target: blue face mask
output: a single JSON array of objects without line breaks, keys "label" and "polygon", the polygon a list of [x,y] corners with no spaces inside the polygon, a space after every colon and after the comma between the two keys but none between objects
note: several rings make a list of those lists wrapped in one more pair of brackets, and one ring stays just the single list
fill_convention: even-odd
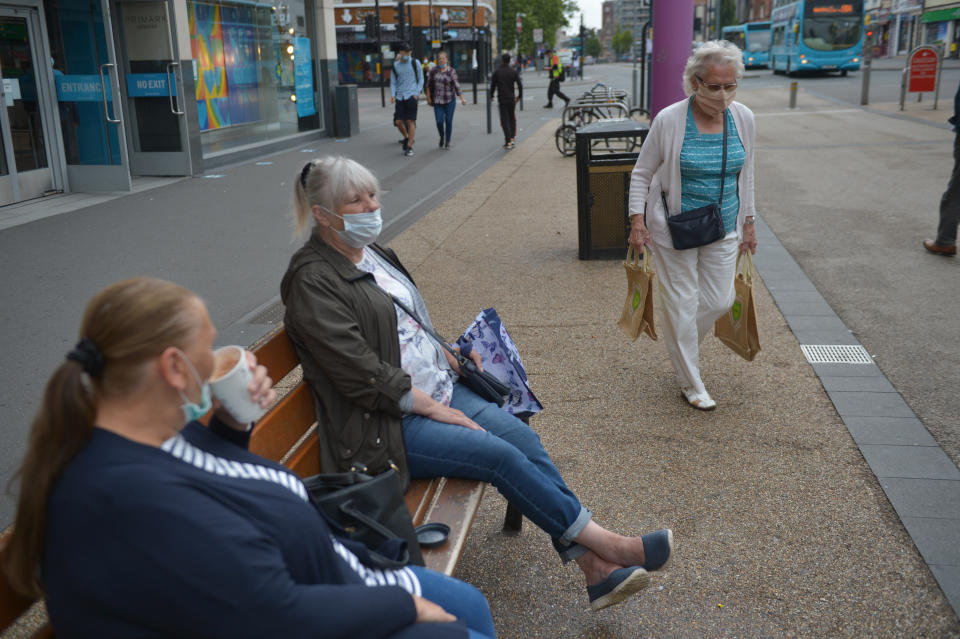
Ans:
[{"label": "blue face mask", "polygon": [[210,390],[209,383],[202,380],[187,356],[181,351],[177,349],[187,364],[193,376],[201,388],[201,404],[190,401],[183,391],[178,389],[179,394],[184,403],[180,405],[186,422],[197,420],[207,414],[212,407],[212,400]]},{"label": "blue face mask", "polygon": [[378,238],[382,228],[382,217],[380,208],[370,212],[352,214],[341,216],[323,207],[319,207],[325,211],[344,221],[344,231],[336,230],[340,237],[349,245],[355,248],[362,248],[373,242]]}]

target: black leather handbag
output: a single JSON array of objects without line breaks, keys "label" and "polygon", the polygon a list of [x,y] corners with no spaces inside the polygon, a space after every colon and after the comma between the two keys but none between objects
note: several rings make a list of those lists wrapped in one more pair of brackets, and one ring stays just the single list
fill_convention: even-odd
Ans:
[{"label": "black leather handbag", "polygon": [[674,249],[681,250],[703,246],[711,243],[723,237],[725,233],[722,217],[722,206],[725,181],[727,154],[727,130],[726,113],[724,113],[723,150],[720,195],[719,204],[712,204],[683,212],[674,216],[670,215],[665,193],[661,190],[661,196],[663,200],[665,214]]},{"label": "black leather handbag", "polygon": [[482,398],[501,407],[505,402],[505,398],[511,391],[510,386],[488,372],[479,370],[471,360],[452,348],[442,337],[420,319],[417,314],[395,296],[391,295],[394,303],[422,327],[439,345],[450,353],[457,361],[460,368],[460,379],[478,395]]},{"label": "black leather handbag", "polygon": [[[422,566],[424,562],[412,520],[403,497],[402,480],[396,470],[390,469],[375,476],[358,471],[314,475],[303,480],[312,501],[341,536],[363,543],[371,552],[367,562],[379,568],[392,569],[411,563]],[[395,542],[405,540],[405,548]]]}]

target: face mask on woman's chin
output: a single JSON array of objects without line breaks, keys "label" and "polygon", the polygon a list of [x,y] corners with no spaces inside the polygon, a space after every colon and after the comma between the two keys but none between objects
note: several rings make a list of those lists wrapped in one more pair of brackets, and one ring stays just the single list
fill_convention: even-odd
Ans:
[{"label": "face mask on woman's chin", "polygon": [[734,100],[736,93],[735,91],[728,92],[724,91],[711,95],[706,95],[701,86],[696,93],[696,98],[702,110],[709,115],[714,116],[718,115],[727,109]]}]

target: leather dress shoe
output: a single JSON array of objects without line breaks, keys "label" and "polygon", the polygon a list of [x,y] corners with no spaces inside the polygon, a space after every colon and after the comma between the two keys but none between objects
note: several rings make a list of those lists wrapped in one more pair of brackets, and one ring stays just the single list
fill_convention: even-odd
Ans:
[{"label": "leather dress shoe", "polygon": [[929,252],[941,255],[948,256],[956,255],[957,251],[957,247],[954,245],[942,245],[937,243],[933,240],[924,240],[923,245]]}]

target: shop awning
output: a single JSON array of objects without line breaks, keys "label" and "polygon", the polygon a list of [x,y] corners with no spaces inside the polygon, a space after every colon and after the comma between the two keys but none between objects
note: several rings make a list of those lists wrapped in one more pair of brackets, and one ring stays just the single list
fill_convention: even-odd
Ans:
[{"label": "shop awning", "polygon": [[954,7],[934,10],[926,12],[922,16],[922,22],[938,22],[955,20],[960,19],[960,5]]}]

